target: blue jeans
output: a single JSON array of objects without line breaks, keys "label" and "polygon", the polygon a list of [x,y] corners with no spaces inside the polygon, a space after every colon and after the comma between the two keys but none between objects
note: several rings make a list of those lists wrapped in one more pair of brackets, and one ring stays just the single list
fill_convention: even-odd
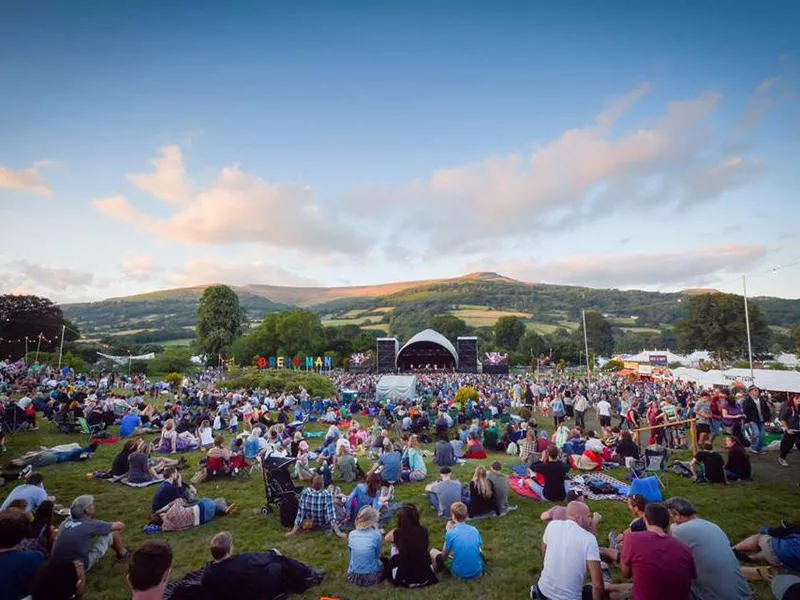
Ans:
[{"label": "blue jeans", "polygon": [[764,423],[749,422],[748,426],[751,438],[752,448],[756,451],[763,451],[764,429]]},{"label": "blue jeans", "polygon": [[[542,499],[546,501],[551,501],[547,499],[543,492],[543,486],[539,485],[532,477],[528,482],[531,489]],[[565,481],[564,484],[565,493],[568,493],[570,488],[569,482]]]}]

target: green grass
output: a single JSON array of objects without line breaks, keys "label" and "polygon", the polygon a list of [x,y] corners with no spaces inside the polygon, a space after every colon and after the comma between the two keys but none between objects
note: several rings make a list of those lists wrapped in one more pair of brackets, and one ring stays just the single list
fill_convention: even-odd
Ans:
[{"label": "green grass", "polygon": [[[134,489],[101,481],[85,480],[86,472],[108,469],[120,445],[102,446],[90,461],[52,466],[42,469],[47,490],[65,505],[78,495],[88,493],[96,497],[98,519],[125,521],[125,544],[134,549],[149,539],[169,542],[176,553],[172,576],[173,580],[207,562],[209,540],[221,530],[232,531],[237,551],[259,551],[276,547],[283,553],[327,571],[325,582],[302,597],[310,599],[325,595],[355,599],[387,598],[452,600],[477,597],[489,599],[523,598],[542,565],[540,542],[544,527],[538,515],[550,505],[525,499],[513,494],[511,499],[520,509],[501,519],[486,519],[475,522],[483,537],[489,562],[486,575],[477,581],[465,583],[444,575],[437,586],[421,590],[396,590],[385,584],[375,588],[359,589],[346,583],[345,575],[348,559],[346,541],[320,533],[301,533],[288,540],[276,514],[266,517],[258,514],[265,498],[261,474],[243,481],[225,480],[198,485],[199,495],[213,498],[222,496],[241,507],[238,515],[220,518],[207,525],[186,532],[146,536],[140,531],[148,520],[150,501],[156,488]],[[791,454],[792,469],[780,469],[773,454],[753,458],[756,482],[719,487],[693,484],[687,479],[667,475],[668,495],[684,495],[694,500],[702,515],[720,524],[733,542],[755,531],[764,524],[775,524],[782,518],[800,522],[797,482],[798,453]],[[130,598],[124,584],[125,566],[107,555],[89,575],[88,599],[114,600]],[[432,481],[434,469],[430,463],[428,481],[417,484],[403,484],[397,488],[397,500],[417,503],[434,545],[440,548],[444,534],[444,521],[437,518],[422,494],[424,484]],[[81,436],[47,433],[49,423],[42,421],[42,431],[9,435],[7,460],[35,446],[81,441]],[[599,535],[602,546],[609,530],[623,531],[631,519],[623,504],[615,502],[590,502],[590,508],[603,514]],[[463,482],[468,481],[475,464],[454,468],[454,476]],[[198,466],[199,452],[186,455],[192,467],[183,472],[187,480]],[[498,459],[506,465],[519,462],[504,454],[496,454],[482,464]],[[756,598],[772,598],[766,586],[758,586]],[[360,465],[366,469],[369,463],[363,458]],[[6,485],[1,492],[5,495],[12,485]]]},{"label": "green grass", "polygon": [[194,338],[185,338],[183,339],[169,340],[162,342],[157,342],[161,345],[166,347],[173,346],[182,346],[189,347],[194,340]]}]

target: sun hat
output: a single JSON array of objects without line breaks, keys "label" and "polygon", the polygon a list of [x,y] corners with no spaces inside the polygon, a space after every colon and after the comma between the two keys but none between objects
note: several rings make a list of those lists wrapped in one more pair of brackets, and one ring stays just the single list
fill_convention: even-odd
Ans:
[{"label": "sun hat", "polygon": [[365,506],[359,511],[355,520],[355,528],[360,530],[362,529],[366,529],[377,526],[379,515],[377,510],[370,506]]}]

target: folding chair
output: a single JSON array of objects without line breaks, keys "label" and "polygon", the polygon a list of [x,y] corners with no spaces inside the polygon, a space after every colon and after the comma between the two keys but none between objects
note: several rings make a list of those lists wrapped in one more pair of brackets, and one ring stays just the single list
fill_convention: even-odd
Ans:
[{"label": "folding chair", "polygon": [[80,433],[84,434],[91,438],[96,435],[103,430],[103,424],[101,423],[93,425],[89,425],[84,417],[77,417],[77,423],[80,429]]}]

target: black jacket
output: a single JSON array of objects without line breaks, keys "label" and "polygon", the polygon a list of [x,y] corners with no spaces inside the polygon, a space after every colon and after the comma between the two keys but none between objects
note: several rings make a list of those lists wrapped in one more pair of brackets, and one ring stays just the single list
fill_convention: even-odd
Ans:
[{"label": "black jacket", "polygon": [[759,418],[758,410],[754,400],[748,395],[745,399],[743,405],[743,409],[745,416],[746,422],[763,423],[771,422],[772,418],[771,410],[767,403],[763,398],[759,397],[758,402],[760,403],[761,411],[761,418]]}]

